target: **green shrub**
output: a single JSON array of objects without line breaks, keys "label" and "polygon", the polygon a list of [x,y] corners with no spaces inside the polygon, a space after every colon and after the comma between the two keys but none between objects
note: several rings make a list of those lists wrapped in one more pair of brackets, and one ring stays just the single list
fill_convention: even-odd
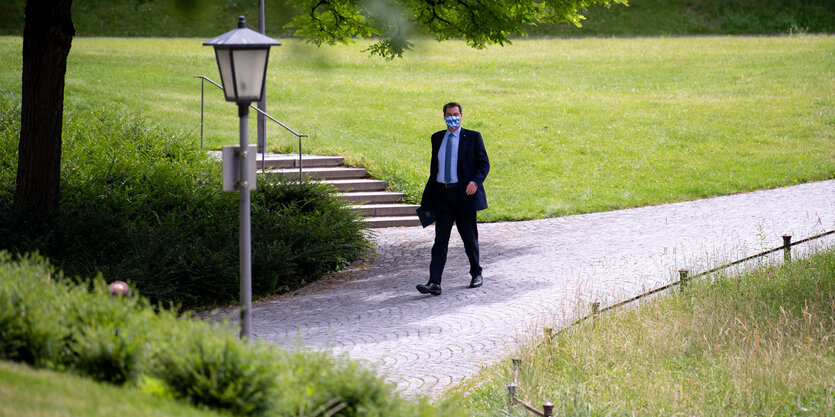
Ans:
[{"label": "green shrub", "polygon": [[346,417],[365,416],[369,417],[404,416],[419,415],[420,411],[427,412],[433,409],[425,405],[416,406],[400,398],[395,394],[391,385],[376,383],[373,373],[368,369],[346,360],[340,360],[326,354],[313,352],[296,352],[288,354],[288,361],[296,365],[280,378],[281,401],[291,403],[299,403],[303,405],[299,410],[307,415],[316,414],[312,411],[331,400],[344,404],[346,408],[338,414]]},{"label": "green shrub", "polygon": [[261,342],[245,342],[238,340],[226,324],[208,324],[187,316],[179,318],[176,311],[153,307],[141,297],[126,298],[109,296],[101,276],[92,280],[45,280],[49,265],[38,256],[27,256],[15,262],[5,251],[0,254],[0,359],[23,361],[43,367],[71,370],[98,380],[138,386],[145,392],[168,398],[180,398],[199,406],[230,412],[235,415],[302,416],[320,415],[335,405],[344,406],[337,416],[460,416],[459,410],[437,410],[427,403],[403,399],[385,382],[369,370],[345,359],[338,359],[322,352],[284,351]]},{"label": "green shrub", "polygon": [[6,252],[1,252],[0,261],[4,266],[0,283],[0,340],[0,358],[24,362],[37,366],[58,369],[72,368],[99,381],[122,384],[138,376],[146,339],[142,332],[127,328],[142,323],[143,314],[136,299],[126,301],[101,297],[94,301],[87,289],[92,288],[93,294],[106,295],[106,286],[101,276],[91,282],[81,282],[78,286],[70,279],[51,284],[52,278],[59,278],[45,260],[36,255],[25,257],[14,263]]},{"label": "green shrub", "polygon": [[203,405],[216,409],[229,410],[238,415],[263,415],[274,406],[272,402],[276,395],[276,372],[283,367],[273,348],[261,343],[244,344],[227,329],[216,325],[194,325],[174,322],[171,327],[176,329],[165,344],[168,349],[158,352],[156,374],[175,398],[185,399],[196,405]]},{"label": "green shrub", "polygon": [[[193,307],[236,300],[239,290],[238,194],[222,192],[220,163],[190,144],[184,135],[170,135],[138,119],[106,112],[71,111],[65,116],[62,162],[61,207],[53,219],[37,219],[11,211],[19,130],[19,111],[8,97],[0,100],[0,188],[0,248],[15,252],[41,252],[69,275],[92,276],[100,272],[109,280],[131,281],[151,301],[167,301]],[[367,247],[362,222],[320,185],[309,183],[261,183],[252,200],[253,294],[267,295],[294,288],[358,257]]]},{"label": "green shrub", "polygon": [[[142,298],[127,299],[110,297],[103,278],[100,276],[91,282],[83,282],[77,288],[70,281],[65,283],[67,291],[83,293],[69,299],[66,305],[66,320],[70,335],[68,349],[71,355],[67,361],[69,366],[98,381],[111,383],[119,385],[136,380],[143,371],[150,346],[158,342],[149,338],[149,320],[154,314],[145,308],[147,305]],[[86,293],[87,288],[91,288],[93,297]]]},{"label": "green shrub", "polygon": [[[359,232],[361,227],[354,213],[344,208],[342,203],[333,197],[328,187],[319,183],[280,182],[272,186],[267,186],[253,196],[254,208],[251,216],[260,222],[259,237],[253,244],[253,253],[270,254],[271,260],[265,256],[255,258],[253,262],[253,275],[260,278],[254,285],[262,293],[271,293],[282,287],[296,287],[331,270],[343,267],[361,253],[360,249],[367,247],[365,237]],[[275,262],[280,262],[281,267],[276,267]]]},{"label": "green shrub", "polygon": [[0,272],[0,358],[23,362],[37,366],[61,368],[64,361],[63,357],[66,353],[66,340],[71,337],[63,319],[67,317],[62,314],[60,308],[52,305],[46,301],[54,299],[37,280],[45,280],[50,273],[45,263],[36,256],[25,257],[18,262],[10,263],[11,257],[3,251],[0,255],[0,262],[5,266]]}]

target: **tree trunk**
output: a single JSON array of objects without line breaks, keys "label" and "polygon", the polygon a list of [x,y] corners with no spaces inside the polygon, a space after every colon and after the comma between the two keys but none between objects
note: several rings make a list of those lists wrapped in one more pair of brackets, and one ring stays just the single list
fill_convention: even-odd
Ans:
[{"label": "tree trunk", "polygon": [[25,23],[22,56],[23,60],[22,79],[21,126],[18,156],[18,165],[14,205],[17,210],[22,210],[33,215],[44,215],[56,211],[59,202],[64,82],[67,58],[75,31],[71,18],[71,0],[27,0],[25,11]]}]

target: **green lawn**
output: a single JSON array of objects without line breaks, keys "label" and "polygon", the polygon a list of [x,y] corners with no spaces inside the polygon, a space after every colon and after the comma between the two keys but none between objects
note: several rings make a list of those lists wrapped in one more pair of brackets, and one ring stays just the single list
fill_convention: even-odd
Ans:
[{"label": "green lawn", "polygon": [[146,394],[134,389],[122,388],[89,380],[75,375],[45,370],[37,370],[25,365],[0,360],[0,415],[7,417],[145,417],[150,416],[187,417],[213,417],[221,414],[205,410],[199,410],[186,404]]},{"label": "green lawn", "polygon": [[[429,167],[429,134],[442,128],[441,105],[450,99],[463,103],[465,127],[482,131],[493,167],[486,183],[490,207],[479,218],[489,221],[546,217],[694,199],[835,177],[835,36],[795,36],[755,38],[726,37],[627,39],[520,40],[511,46],[472,51],[461,42],[417,41],[417,49],[403,59],[387,62],[360,52],[368,43],[318,48],[290,39],[273,51],[268,76],[269,112],[309,137],[305,151],[342,154],[408,193],[411,199],[419,198]],[[195,146],[199,141],[200,82],[191,77],[199,73],[218,80],[213,52],[198,39],[75,38],[69,60],[66,95],[67,111],[86,111],[106,106],[124,109],[150,119],[167,129],[191,131]],[[213,86],[207,86],[206,141],[212,148],[237,142],[236,111]],[[20,91],[21,38],[0,37],[0,91],[16,99]],[[292,149],[296,138],[271,126],[269,141],[279,149]]]},{"label": "green lawn", "polygon": [[[554,416],[833,416],[835,410],[835,251],[831,250],[797,262],[788,267],[763,268],[739,277],[721,277],[714,283],[699,281],[689,285],[686,291],[667,295],[601,315],[596,321],[586,321],[534,346],[523,349],[514,356],[524,359],[519,374],[519,397],[539,408],[545,400],[556,404]],[[509,405],[506,385],[513,379],[509,360],[486,370],[448,395],[455,402],[462,393],[471,416],[476,417],[523,417],[532,416],[518,405]]]}]

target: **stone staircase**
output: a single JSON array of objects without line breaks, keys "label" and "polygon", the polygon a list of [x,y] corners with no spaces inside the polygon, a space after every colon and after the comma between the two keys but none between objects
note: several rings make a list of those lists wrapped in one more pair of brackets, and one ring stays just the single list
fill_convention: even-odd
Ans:
[{"label": "stone staircase", "polygon": [[[370,228],[410,226],[421,225],[415,211],[419,205],[400,203],[404,193],[386,191],[386,181],[369,178],[365,168],[344,167],[344,158],[335,156],[302,155],[302,175],[334,186],[340,199],[351,203],[351,208],[360,214]],[[262,155],[258,154],[257,165],[259,172],[263,172],[267,179],[280,177],[291,178],[299,178],[299,164],[298,155],[288,154],[267,154],[263,157],[265,167],[262,171]]]}]

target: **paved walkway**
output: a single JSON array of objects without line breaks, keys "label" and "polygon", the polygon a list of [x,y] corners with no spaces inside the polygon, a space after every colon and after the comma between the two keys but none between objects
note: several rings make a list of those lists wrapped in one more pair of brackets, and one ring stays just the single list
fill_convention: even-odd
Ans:
[{"label": "paved walkway", "polygon": [[[781,234],[792,234],[796,240],[835,228],[835,180],[683,203],[524,222],[479,224],[485,286],[469,290],[468,264],[460,240],[454,232],[441,297],[419,295],[413,286],[426,281],[434,229],[418,227],[374,230],[377,255],[365,268],[346,271],[305,288],[300,294],[257,303],[253,313],[253,334],[277,345],[324,348],[375,364],[380,371],[406,393],[434,396],[509,354],[547,326],[559,327],[574,314],[586,312],[590,301],[598,300],[604,306],[676,280],[680,268],[696,271],[782,245]],[[817,246],[835,244],[835,235],[815,242]],[[793,253],[811,250],[808,245],[799,245]]]}]

